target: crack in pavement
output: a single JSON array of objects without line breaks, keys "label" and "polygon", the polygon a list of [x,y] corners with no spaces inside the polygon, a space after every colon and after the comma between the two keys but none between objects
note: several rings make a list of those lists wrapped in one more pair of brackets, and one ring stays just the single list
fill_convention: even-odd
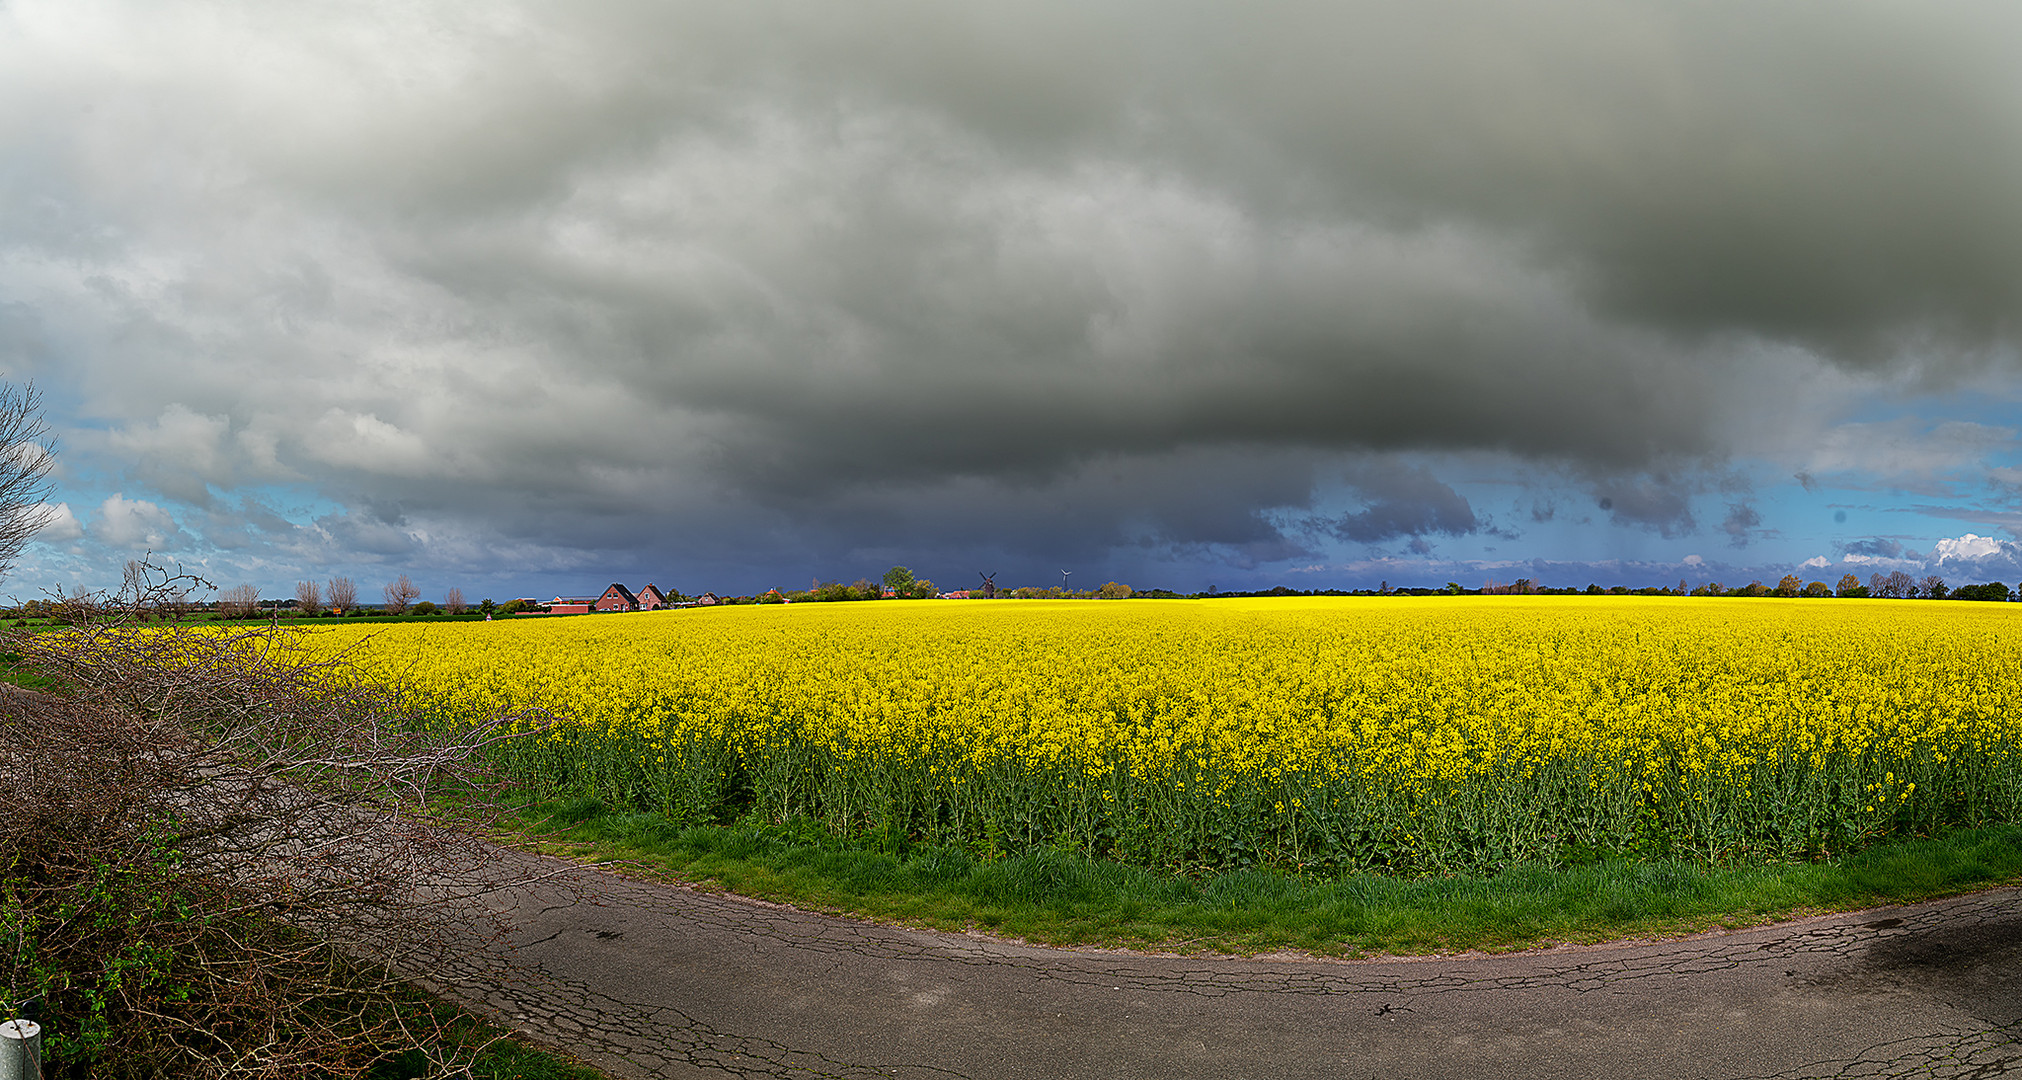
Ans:
[{"label": "crack in pavement", "polygon": [[734,1076],[868,1078],[1302,1076],[1482,1077],[1538,1075],[1783,1080],[1893,1076],[1983,1077],[2022,1067],[2022,890],[2003,889],[1945,901],[1653,943],[1566,947],[1507,955],[1341,961],[1307,957],[1230,958],[1045,948],[976,935],[917,930],[819,915],[758,901],[585,870],[596,904],[557,904],[559,883],[535,884],[510,898],[520,934],[508,947],[456,949],[437,959],[429,978],[448,992],[622,1077]]},{"label": "crack in pavement", "polygon": [[1981,1078],[1999,1076],[2022,1070],[2022,1022],[1987,1029],[1959,1028],[1879,1043],[1852,1057],[1813,1062],[1793,1070],[1744,1080],[1834,1080],[1857,1077],[1922,1077]]}]

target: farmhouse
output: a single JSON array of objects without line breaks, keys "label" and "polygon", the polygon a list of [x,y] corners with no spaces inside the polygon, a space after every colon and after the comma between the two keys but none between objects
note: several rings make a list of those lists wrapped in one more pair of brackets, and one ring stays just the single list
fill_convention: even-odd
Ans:
[{"label": "farmhouse", "polygon": [[628,612],[661,610],[673,606],[666,595],[650,582],[636,593],[621,583],[612,583],[603,594],[592,602],[590,610],[598,612]]},{"label": "farmhouse", "polygon": [[542,604],[551,614],[574,614],[663,610],[677,606],[654,584],[650,582],[636,592],[621,583],[613,583],[599,596],[557,597]]}]

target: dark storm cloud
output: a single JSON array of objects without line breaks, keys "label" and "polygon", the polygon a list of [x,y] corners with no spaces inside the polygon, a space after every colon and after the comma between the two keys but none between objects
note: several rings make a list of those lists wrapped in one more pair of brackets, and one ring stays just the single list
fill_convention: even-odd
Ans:
[{"label": "dark storm cloud", "polygon": [[1025,5],[1014,15],[941,4],[890,4],[815,21],[821,31],[779,37],[761,54],[798,89],[860,88],[867,97],[918,108],[1027,161],[1122,149],[1236,192],[1248,206],[1409,225],[1461,222],[1537,239],[1544,256],[1578,272],[1583,295],[1604,309],[1692,334],[1731,332],[1802,341],[1849,363],[1881,363],[1912,342],[1947,341],[1964,349],[2004,345],[2022,271],[2016,180],[2022,179],[2022,122],[2015,111],[2017,11],[1986,3],[1809,5],[1700,2],[1652,8],[1589,2],[1443,5],[1288,1],[1238,5]]},{"label": "dark storm cloud", "polygon": [[1364,468],[1350,473],[1348,480],[1366,502],[1364,510],[1346,515],[1331,523],[1331,531],[1343,539],[1370,545],[1405,535],[1422,544],[1424,535],[1435,533],[1457,536],[1476,531],[1482,526],[1466,499],[1421,467],[1384,469]]},{"label": "dark storm cloud", "polygon": [[1691,533],[1697,526],[1689,503],[1698,486],[1689,479],[1666,474],[1630,476],[1601,484],[1596,506],[1609,514],[1613,523],[1644,529],[1669,538]]},{"label": "dark storm cloud", "polygon": [[1903,556],[1904,550],[1902,544],[1887,538],[1872,538],[1845,543],[1839,547],[1844,554],[1885,558],[1897,558]]},{"label": "dark storm cloud", "polygon": [[[1192,561],[1241,568],[1313,555],[1305,545],[1281,532],[1272,511],[1303,504],[1311,495],[1311,466],[1276,454],[1190,451],[1175,455],[1105,458],[1045,483],[1004,481],[979,477],[958,478],[927,488],[907,487],[839,493],[822,499],[791,535],[806,550],[801,558],[830,576],[854,576],[865,564],[906,564],[927,573],[954,573],[967,580],[972,569],[1002,569],[1006,581],[1039,579],[1063,566],[1085,568],[1113,557],[1145,566]],[[975,556],[993,559],[991,567],[968,566]]]},{"label": "dark storm cloud", "polygon": [[[301,484],[346,507],[285,540],[379,558],[663,558],[814,560],[922,546],[953,559],[1000,549],[1039,562],[1102,553],[1263,563],[1309,554],[1288,523],[1312,506],[1316,468],[1401,454],[1476,453],[1572,470],[1616,523],[1676,537],[1698,528],[1688,502],[1738,440],[1816,405],[1773,392],[1820,368],[1928,384],[2013,359],[2012,314],[2022,296],[2022,8],[1977,4],[1540,3],[964,4],[879,0],[863,3],[260,6],[195,21],[151,5],[77,7],[29,0],[0,13],[0,200],[29,210],[0,219],[0,365],[73,385],[107,468],[167,500],[219,513],[220,493],[258,484]],[[1355,543],[1484,529],[1465,499],[1423,467],[1392,466],[1334,530]]]},{"label": "dark storm cloud", "polygon": [[1731,503],[1721,525],[1721,530],[1729,536],[1729,546],[1737,548],[1746,547],[1762,524],[1761,514],[1753,505],[1746,503]]}]

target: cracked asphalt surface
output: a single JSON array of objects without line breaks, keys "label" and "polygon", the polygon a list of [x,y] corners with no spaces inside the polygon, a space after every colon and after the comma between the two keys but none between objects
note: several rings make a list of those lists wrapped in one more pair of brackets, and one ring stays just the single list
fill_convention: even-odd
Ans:
[{"label": "cracked asphalt surface", "polygon": [[518,934],[500,947],[461,950],[431,971],[431,981],[526,1032],[621,1077],[993,1078],[1382,1077],[1630,1077],[1786,1080],[1820,1077],[1987,1077],[2022,1071],[2022,888],[1659,943],[1566,948],[1510,955],[1358,961],[1170,956],[1052,948],[828,917],[746,899],[583,871],[584,902],[557,881],[511,893]]}]

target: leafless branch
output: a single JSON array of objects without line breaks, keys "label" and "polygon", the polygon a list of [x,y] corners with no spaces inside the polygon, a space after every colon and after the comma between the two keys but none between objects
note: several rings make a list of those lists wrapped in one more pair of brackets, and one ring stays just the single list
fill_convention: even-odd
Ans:
[{"label": "leafless branch", "polygon": [[188,581],[148,567],[120,595],[94,598],[92,616],[58,632],[13,635],[7,646],[77,689],[67,697],[0,694],[0,937],[0,970],[10,1000],[43,997],[64,1040],[52,1048],[94,1075],[215,1077],[358,1076],[387,1045],[424,1047],[449,1068],[456,1054],[398,973],[506,931],[479,898],[526,881],[525,863],[505,862],[472,832],[442,828],[413,814],[438,793],[490,783],[479,764],[486,748],[544,729],[543,714],[515,715],[434,731],[401,696],[361,681],[343,662],[311,658],[298,631],[267,624],[220,626],[141,621]]},{"label": "leafless branch", "polygon": [[48,438],[48,427],[42,416],[40,394],[32,384],[17,387],[0,383],[0,578],[11,570],[25,545],[50,518],[47,498],[50,491],[48,476],[54,464],[55,442]]}]

